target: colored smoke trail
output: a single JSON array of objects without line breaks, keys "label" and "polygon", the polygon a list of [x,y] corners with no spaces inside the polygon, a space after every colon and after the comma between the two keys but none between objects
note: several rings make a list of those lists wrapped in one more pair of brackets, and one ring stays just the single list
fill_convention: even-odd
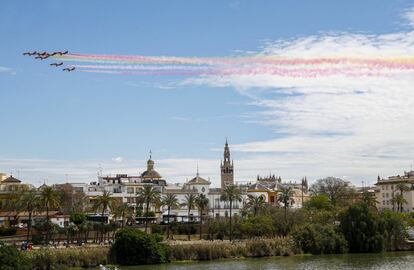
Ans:
[{"label": "colored smoke trail", "polygon": [[326,77],[338,75],[352,77],[359,77],[371,76],[385,77],[397,74],[414,74],[414,57],[410,56],[404,57],[357,57],[353,56],[319,57],[284,57],[277,55],[267,55],[263,54],[233,57],[191,57],[159,56],[132,56],[110,55],[76,54],[68,54],[52,57],[67,62],[73,62],[72,66],[84,72],[135,75],[170,75],[193,76],[214,75],[227,76],[240,75],[270,75],[283,77],[302,78]]}]

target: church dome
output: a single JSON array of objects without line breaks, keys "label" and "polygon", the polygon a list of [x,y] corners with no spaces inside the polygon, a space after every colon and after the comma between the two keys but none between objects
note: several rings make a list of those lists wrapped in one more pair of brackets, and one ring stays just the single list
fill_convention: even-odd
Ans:
[{"label": "church dome", "polygon": [[141,177],[144,179],[161,179],[161,176],[157,171],[153,170],[147,170],[145,171],[141,174]]},{"label": "church dome", "polygon": [[155,162],[152,159],[150,154],[150,157],[147,162],[147,170],[145,171],[141,174],[141,178],[145,180],[152,179],[160,179],[162,178],[160,174],[155,170],[154,169]]}]

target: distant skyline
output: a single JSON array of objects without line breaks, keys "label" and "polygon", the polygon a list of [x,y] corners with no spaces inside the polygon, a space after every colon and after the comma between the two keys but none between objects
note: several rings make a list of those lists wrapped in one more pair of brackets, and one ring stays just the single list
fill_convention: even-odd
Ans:
[{"label": "distant skyline", "polygon": [[[235,181],[253,181],[257,175],[276,174],[286,180],[298,181],[306,175],[311,183],[316,179],[331,176],[345,178],[357,185],[374,183],[379,173],[382,177],[404,173],[414,161],[414,109],[414,68],[414,2],[406,0],[328,1],[230,1],[151,1],[147,3],[135,1],[51,1],[1,1],[0,6],[0,34],[3,40],[0,55],[0,97],[1,103],[0,172],[13,173],[24,181],[38,185],[46,179],[48,183],[94,181],[100,166],[105,174],[127,173],[136,174],[143,171],[151,149],[159,172],[170,182],[182,182],[195,175],[198,162],[202,177],[210,178],[216,187],[220,181],[220,161],[226,136],[228,137],[235,168]],[[384,57],[393,61],[393,68],[385,68],[372,75],[369,67],[363,75],[336,75],[309,77],[300,75],[236,74],[229,76],[118,75],[75,72],[65,73],[22,55],[29,50],[68,50],[72,53],[95,54],[191,57],[233,57],[262,54],[305,59],[345,56]],[[299,66],[287,67],[296,72]]]}]

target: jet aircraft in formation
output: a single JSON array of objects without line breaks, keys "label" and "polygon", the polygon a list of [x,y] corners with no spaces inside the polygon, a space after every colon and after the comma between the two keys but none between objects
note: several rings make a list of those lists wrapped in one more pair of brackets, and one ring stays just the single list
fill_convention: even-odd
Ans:
[{"label": "jet aircraft in formation", "polygon": [[73,67],[69,67],[71,68],[67,68],[61,69],[64,71],[70,72],[75,70],[77,68]]},{"label": "jet aircraft in formation", "polygon": [[[36,56],[33,58],[43,60],[48,58],[52,56],[62,56],[68,54],[68,50],[64,51],[58,51],[51,53],[45,52],[47,51],[41,52],[34,51],[32,52],[24,52],[23,55],[26,56]],[[70,72],[75,70],[75,67],[66,67],[68,68],[63,68],[62,71],[65,71]],[[58,62],[60,63],[51,63],[50,66],[58,67],[63,65],[63,62]]]}]

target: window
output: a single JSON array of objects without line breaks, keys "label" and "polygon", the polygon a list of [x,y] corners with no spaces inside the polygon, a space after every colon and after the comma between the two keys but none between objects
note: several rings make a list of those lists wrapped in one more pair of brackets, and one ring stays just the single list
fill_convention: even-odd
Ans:
[{"label": "window", "polygon": [[127,188],[127,193],[129,194],[133,194],[134,192],[134,188],[130,187]]}]

